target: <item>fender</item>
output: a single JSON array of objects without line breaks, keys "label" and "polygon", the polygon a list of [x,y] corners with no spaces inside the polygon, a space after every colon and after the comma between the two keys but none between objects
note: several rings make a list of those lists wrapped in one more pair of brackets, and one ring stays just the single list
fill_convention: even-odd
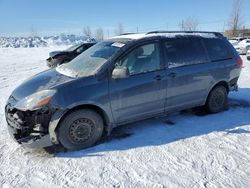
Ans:
[{"label": "fender", "polygon": [[57,127],[62,119],[69,113],[74,110],[76,109],[83,108],[88,108],[93,109],[99,112],[101,112],[98,110],[101,110],[102,116],[106,125],[106,130],[109,136],[113,128],[114,119],[110,109],[105,109],[104,106],[96,104],[96,103],[89,101],[88,102],[84,102],[74,103],[65,109],[61,108],[54,113],[51,118],[48,129],[50,137],[51,142],[54,144],[59,144],[58,138],[56,132]]},{"label": "fender", "polygon": [[220,80],[212,84],[210,88],[209,88],[206,96],[204,100],[203,104],[206,104],[207,99],[210,93],[215,86],[220,85],[221,85],[225,86],[228,92],[230,91],[228,81],[224,80]]}]

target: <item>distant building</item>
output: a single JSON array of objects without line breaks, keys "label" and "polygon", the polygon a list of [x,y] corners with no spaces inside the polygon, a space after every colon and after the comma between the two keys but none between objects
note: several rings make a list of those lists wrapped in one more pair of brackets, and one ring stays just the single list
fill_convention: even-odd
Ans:
[{"label": "distant building", "polygon": [[226,30],[224,34],[226,36],[230,38],[231,37],[250,37],[250,29],[241,29],[234,32],[233,30]]}]

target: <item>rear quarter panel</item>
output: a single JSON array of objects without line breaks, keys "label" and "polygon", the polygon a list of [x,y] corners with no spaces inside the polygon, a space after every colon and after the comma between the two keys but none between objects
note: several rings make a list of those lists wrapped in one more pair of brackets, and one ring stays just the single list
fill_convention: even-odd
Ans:
[{"label": "rear quarter panel", "polygon": [[[240,75],[241,69],[241,67],[236,63],[238,58],[240,57],[236,50],[230,42],[225,38],[223,39],[221,39],[225,42],[229,49],[232,54],[232,58],[219,61],[213,62],[208,63],[209,65],[214,66],[214,72],[211,73],[213,77],[213,80],[208,88],[207,97],[209,94],[209,93],[213,88],[216,85],[220,82],[226,82],[228,85],[230,91],[230,81],[234,80],[235,78],[238,82],[238,79]],[[204,104],[206,101],[207,96],[204,101]]]}]

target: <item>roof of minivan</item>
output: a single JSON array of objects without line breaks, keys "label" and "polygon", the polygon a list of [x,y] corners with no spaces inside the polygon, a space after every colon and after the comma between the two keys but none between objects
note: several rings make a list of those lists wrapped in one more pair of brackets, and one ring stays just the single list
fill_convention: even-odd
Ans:
[{"label": "roof of minivan", "polygon": [[184,32],[180,31],[176,32],[160,32],[156,31],[158,32],[141,33],[133,34],[124,34],[110,38],[113,39],[123,39],[136,40],[144,38],[155,37],[160,36],[168,38],[171,38],[183,36],[183,37],[188,36],[198,36],[206,38],[217,38],[219,36],[223,36],[219,33],[213,32]]}]

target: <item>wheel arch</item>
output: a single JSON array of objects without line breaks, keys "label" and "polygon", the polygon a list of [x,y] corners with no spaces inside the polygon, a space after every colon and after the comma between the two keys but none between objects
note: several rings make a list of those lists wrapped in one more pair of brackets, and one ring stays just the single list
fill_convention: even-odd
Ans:
[{"label": "wheel arch", "polygon": [[51,122],[49,126],[49,131],[51,142],[55,144],[59,143],[58,140],[57,131],[58,127],[67,115],[75,111],[82,109],[88,109],[92,110],[96,112],[102,117],[104,124],[104,134],[110,134],[111,131],[113,126],[112,125],[112,120],[110,116],[106,113],[104,109],[97,105],[93,104],[81,104],[70,107],[61,114],[59,112],[59,115],[54,119],[58,119],[56,120]]},{"label": "wheel arch", "polygon": [[215,87],[220,86],[224,86],[226,89],[228,94],[229,92],[230,91],[228,82],[224,80],[222,80],[218,82],[213,85],[212,86],[209,90],[209,91],[206,97],[205,103],[206,103],[209,96],[211,92]]},{"label": "wheel arch", "polygon": [[82,109],[87,109],[92,110],[96,112],[102,117],[104,124],[106,132],[107,131],[108,131],[107,129],[106,131],[107,127],[108,129],[111,123],[111,119],[105,111],[104,109],[97,105],[93,104],[80,104],[78,105],[77,105],[68,109],[63,115],[59,122],[58,121],[58,126],[62,120],[69,114],[75,111]]}]

